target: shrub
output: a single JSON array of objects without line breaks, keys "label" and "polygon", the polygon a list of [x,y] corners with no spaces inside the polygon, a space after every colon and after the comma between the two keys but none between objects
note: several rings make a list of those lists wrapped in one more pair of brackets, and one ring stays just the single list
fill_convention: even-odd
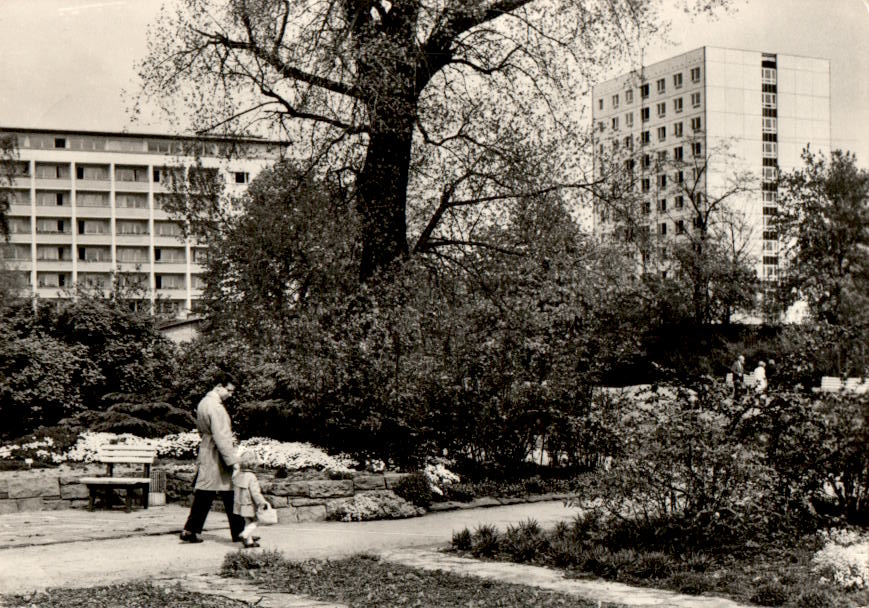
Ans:
[{"label": "shrub", "polygon": [[828,591],[820,590],[808,590],[797,596],[796,605],[797,608],[834,608],[837,604],[834,597]]},{"label": "shrub", "polygon": [[277,550],[265,550],[254,552],[239,550],[225,555],[221,570],[221,576],[248,577],[252,577],[251,570],[265,570],[279,567],[287,563],[281,552]]},{"label": "shrub", "polygon": [[668,555],[662,552],[654,551],[650,552],[640,552],[633,563],[628,564],[626,570],[628,574],[641,579],[660,579],[667,578],[671,573],[673,569],[673,559]]},{"label": "shrub", "polygon": [[755,589],[750,598],[750,601],[763,606],[781,606],[788,600],[789,596],[788,588],[778,581],[770,581],[761,584]]},{"label": "shrub", "polygon": [[515,526],[509,525],[499,547],[512,561],[525,562],[533,560],[544,547],[546,543],[541,526],[535,520],[530,519]]},{"label": "shrub", "polygon": [[451,544],[454,549],[460,551],[470,551],[472,547],[472,536],[470,531],[467,527],[461,530],[453,532],[452,537]]},{"label": "shrub", "polygon": [[402,478],[395,486],[394,491],[398,496],[415,505],[426,509],[431,506],[432,498],[432,491],[427,477],[421,472],[414,472]]},{"label": "shrub", "polygon": [[480,525],[474,531],[472,535],[472,545],[471,552],[474,557],[492,557],[496,555],[499,549],[500,537],[498,530],[493,525]]},{"label": "shrub", "polygon": [[475,496],[472,484],[458,483],[445,487],[444,490],[444,499],[459,502],[469,502],[474,499]]},{"label": "shrub", "polygon": [[670,577],[670,584],[681,593],[692,595],[699,595],[710,589],[710,583],[704,575],[693,572],[679,572]]},{"label": "shrub", "polygon": [[334,521],[365,521],[387,519],[395,519],[413,517],[424,514],[424,509],[414,506],[398,496],[392,490],[379,490],[360,493],[352,498],[335,500],[327,503],[327,519]]},{"label": "shrub", "polygon": [[697,553],[689,555],[683,559],[682,567],[689,571],[701,573],[708,571],[714,565],[714,560],[709,555],[701,553]]}]

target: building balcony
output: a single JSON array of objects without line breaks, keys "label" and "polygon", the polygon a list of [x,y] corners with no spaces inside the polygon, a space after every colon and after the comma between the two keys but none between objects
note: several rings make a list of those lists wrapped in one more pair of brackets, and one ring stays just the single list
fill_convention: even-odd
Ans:
[{"label": "building balcony", "polygon": [[155,292],[156,296],[161,299],[169,299],[186,300],[187,296],[187,290],[183,288],[164,288],[160,289],[156,289]]},{"label": "building balcony", "polygon": [[111,209],[108,207],[84,206],[76,206],[76,218],[95,218],[110,219],[111,215]]},{"label": "building balcony", "polygon": [[145,246],[150,244],[150,236],[147,232],[143,234],[116,234],[116,241],[118,245],[126,245]]},{"label": "building balcony", "polygon": [[111,245],[111,234],[107,232],[108,233],[96,234],[77,234],[77,245]]},{"label": "building balcony", "polygon": [[115,180],[115,190],[119,192],[148,192],[150,188],[150,183],[146,181],[139,182],[135,181],[123,181]]},{"label": "building balcony", "polygon": [[20,177],[16,177],[12,178],[10,186],[13,188],[24,189],[29,189],[31,186],[31,178],[28,176],[24,176]]},{"label": "building balcony", "polygon": [[31,271],[33,267],[31,262],[29,259],[25,260],[13,259],[4,260],[7,269],[11,271],[27,272]]},{"label": "building balcony", "polygon": [[130,261],[118,261],[117,266],[117,270],[122,273],[146,273],[150,272],[151,264],[146,260],[138,262]]},{"label": "building balcony", "polygon": [[154,240],[155,246],[159,246],[176,247],[183,246],[185,242],[184,237],[180,235],[155,235]]},{"label": "building balcony", "polygon": [[111,182],[108,178],[103,180],[89,179],[76,179],[75,186],[77,190],[84,190],[107,191],[111,190]]},{"label": "building balcony", "polygon": [[10,217],[15,216],[30,216],[32,211],[31,203],[25,204],[14,204],[10,205],[8,214]]},{"label": "building balcony", "polygon": [[150,216],[150,210],[147,208],[116,208],[115,213],[117,219],[148,219]]},{"label": "building balcony", "polygon": [[30,243],[32,240],[31,233],[14,233],[9,235],[9,243],[15,244]]},{"label": "building balcony", "polygon": [[110,261],[91,261],[78,259],[78,273],[111,273],[114,269],[114,267]]},{"label": "building balcony", "polygon": [[69,273],[72,272],[73,263],[72,260],[37,260],[36,265],[37,272],[65,272]]},{"label": "building balcony", "polygon": [[[49,233],[36,233],[36,244],[71,244],[72,240],[72,236],[71,232],[53,232]],[[31,241],[29,235],[27,235],[27,242]]]},{"label": "building balcony", "polygon": [[154,272],[162,274],[185,274],[187,271],[187,264],[184,262],[172,262],[156,261],[154,267]]},{"label": "building balcony", "polygon": [[35,181],[35,185],[37,189],[50,189],[55,190],[59,189],[68,190],[71,186],[71,179],[67,177],[68,178],[37,178]]},{"label": "building balcony", "polygon": [[63,287],[37,287],[36,292],[37,297],[41,299],[54,299],[58,298],[63,297]]},{"label": "building balcony", "polygon": [[36,217],[47,217],[68,218],[72,216],[72,210],[71,206],[47,206],[49,205],[44,206],[36,205]]}]

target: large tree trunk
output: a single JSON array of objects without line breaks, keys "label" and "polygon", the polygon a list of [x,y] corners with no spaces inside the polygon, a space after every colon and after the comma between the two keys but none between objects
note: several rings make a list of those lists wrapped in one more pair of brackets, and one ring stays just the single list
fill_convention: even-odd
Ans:
[{"label": "large tree trunk", "polygon": [[367,280],[378,270],[387,267],[395,261],[407,255],[409,251],[406,235],[406,211],[408,176],[411,157],[412,127],[412,123],[398,127],[394,125],[371,133],[365,163],[357,182],[357,202],[362,222],[362,256],[360,268],[361,281]]}]

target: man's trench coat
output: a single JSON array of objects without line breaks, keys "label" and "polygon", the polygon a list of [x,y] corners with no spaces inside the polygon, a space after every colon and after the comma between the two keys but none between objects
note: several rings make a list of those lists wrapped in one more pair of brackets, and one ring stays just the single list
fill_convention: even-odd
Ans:
[{"label": "man's trench coat", "polygon": [[194,489],[210,491],[228,491],[232,489],[231,483],[232,467],[238,461],[232,435],[230,419],[217,392],[213,389],[202,398],[197,407],[197,429],[201,437],[198,459],[196,479]]}]

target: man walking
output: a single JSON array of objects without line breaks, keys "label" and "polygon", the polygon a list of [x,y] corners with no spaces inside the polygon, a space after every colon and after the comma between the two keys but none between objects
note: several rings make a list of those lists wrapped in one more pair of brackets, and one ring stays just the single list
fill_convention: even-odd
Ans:
[{"label": "man walking", "polygon": [[743,387],[744,366],[745,358],[741,353],[731,367],[733,387],[733,398],[737,399],[741,396]]},{"label": "man walking", "polygon": [[233,541],[237,541],[244,526],[243,518],[233,514],[233,493],[231,482],[232,469],[237,466],[237,457],[232,435],[230,419],[223,402],[231,396],[235,389],[235,383],[228,375],[221,373],[215,379],[216,383],[213,389],[206,394],[197,406],[197,429],[201,437],[194,487],[194,495],[189,515],[179,539],[185,542],[196,543],[202,542],[200,534],[215,497],[219,494],[226,512]]}]

